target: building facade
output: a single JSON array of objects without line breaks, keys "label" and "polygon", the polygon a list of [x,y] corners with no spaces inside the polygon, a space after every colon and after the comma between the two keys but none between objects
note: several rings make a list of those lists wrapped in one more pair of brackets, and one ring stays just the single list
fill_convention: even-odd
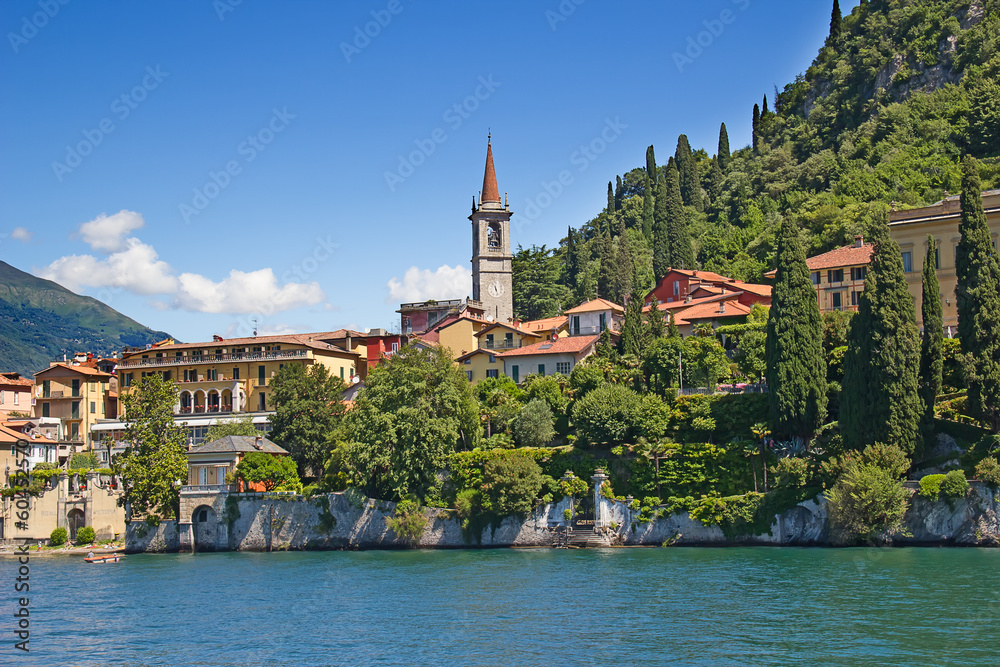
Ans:
[{"label": "building facade", "polygon": [[41,418],[58,418],[61,424],[59,439],[84,449],[89,448],[92,443],[90,437],[91,429],[99,420],[116,418],[117,414],[117,381],[114,376],[86,365],[76,365],[64,362],[54,362],[46,369],[35,374],[35,407],[34,416]]},{"label": "building facade", "polygon": [[15,416],[30,416],[33,410],[33,392],[34,382],[30,379],[22,377],[17,372],[5,372],[0,374],[0,420],[9,418],[12,412]]},{"label": "building facade", "polygon": [[512,214],[507,205],[501,201],[497,185],[490,140],[488,139],[486,164],[483,185],[478,205],[474,204],[472,214],[468,217],[472,224],[472,300],[482,303],[486,319],[506,323],[513,321],[512,289],[512,261],[510,231],[510,219]]}]

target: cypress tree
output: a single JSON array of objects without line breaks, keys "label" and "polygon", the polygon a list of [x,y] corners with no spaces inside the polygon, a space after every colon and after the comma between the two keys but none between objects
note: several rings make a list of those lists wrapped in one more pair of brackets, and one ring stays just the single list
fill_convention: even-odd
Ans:
[{"label": "cypress tree", "polygon": [[761,118],[759,105],[755,104],[753,109],[752,124],[752,148],[755,155],[758,154],[759,146],[760,118]]},{"label": "cypress tree", "polygon": [[642,297],[638,282],[634,281],[627,301],[620,343],[620,350],[622,354],[631,354],[637,357],[641,356],[645,344],[642,323]]},{"label": "cypress tree", "polygon": [[822,345],[822,324],[816,291],[811,281],[804,250],[800,242],[797,226],[786,216],[779,231],[777,254],[777,272],[772,293],[772,304],[768,316],[765,349],[771,431],[779,437],[808,439],[823,422],[826,415],[826,367]]},{"label": "cypress tree", "polygon": [[713,208],[717,208],[722,194],[724,177],[719,162],[718,156],[712,161],[711,166],[706,184],[707,198]]},{"label": "cypress tree", "polygon": [[568,226],[567,243],[566,241],[565,265],[566,285],[575,292],[578,286],[579,276],[582,264],[575,232],[571,226]]},{"label": "cypress tree", "polygon": [[647,175],[645,182],[645,186],[643,198],[643,212],[642,225],[643,233],[647,240],[654,241],[654,229],[655,225],[654,202],[655,198],[653,188],[655,187]]},{"label": "cypress tree", "polygon": [[657,300],[654,295],[650,304],[650,309],[647,314],[647,320],[648,328],[651,338],[655,339],[663,337],[665,333],[665,324],[663,312],[659,309]]},{"label": "cypress tree", "polygon": [[718,165],[724,175],[727,171],[731,158],[729,140],[726,126],[723,122],[720,127],[717,155],[717,159]]},{"label": "cypress tree", "polygon": [[835,46],[841,35],[842,13],[839,4],[839,0],[834,0],[833,5],[830,24],[830,33],[827,41],[828,45]]},{"label": "cypress tree", "polygon": [[939,282],[936,274],[935,259],[937,245],[932,236],[928,235],[928,245],[923,267],[922,285],[921,317],[923,325],[919,379],[920,391],[924,409],[923,420],[923,432],[926,438],[933,426],[935,400],[941,388],[943,367],[943,324]]},{"label": "cypress tree", "polygon": [[615,199],[612,182],[609,180],[607,191],[607,211],[609,216],[613,216],[616,210]]},{"label": "cypress tree", "polygon": [[631,245],[623,221],[619,219],[617,223],[617,230],[618,242],[615,254],[616,261],[615,280],[615,303],[622,303],[625,297],[629,294],[634,278]]},{"label": "cypress tree", "polygon": [[667,271],[671,265],[672,259],[670,251],[669,226],[667,206],[666,179],[659,179],[655,214],[652,229],[653,251],[653,266],[654,280],[661,278]]},{"label": "cypress tree", "polygon": [[957,285],[955,290],[958,316],[958,334],[963,352],[971,362],[972,376],[969,383],[968,402],[974,415],[990,424],[994,431],[1000,430],[1000,264],[992,244],[982,203],[978,161],[967,155],[963,161],[963,174],[961,200],[962,213],[959,229],[961,237],[956,254]]},{"label": "cypress tree", "polygon": [[655,190],[658,179],[653,145],[651,145],[647,148],[646,155],[646,167],[647,177]]},{"label": "cypress tree", "polygon": [[615,266],[614,265],[615,258],[612,240],[609,234],[605,233],[600,239],[600,253],[599,255],[600,263],[597,289],[599,297],[614,301]]},{"label": "cypress tree", "polygon": [[675,316],[672,310],[669,315],[669,322],[667,332],[667,338],[680,338],[680,333],[675,321]]},{"label": "cypress tree", "polygon": [[769,112],[767,99],[766,94],[763,97],[762,106],[760,112],[760,118],[763,119],[768,116]]},{"label": "cypress tree", "polygon": [[623,196],[623,185],[620,174],[619,176],[616,176],[616,186],[614,196],[615,210],[618,211],[621,209],[622,200]]},{"label": "cypress tree", "polygon": [[889,235],[887,213],[881,219],[872,222],[868,235],[873,242],[874,249],[856,315],[852,318],[848,333],[848,347],[844,360],[844,377],[842,385],[840,421],[845,448],[858,449],[877,443],[898,445],[911,454],[920,444],[920,424],[923,408],[918,390],[920,354],[914,304],[908,290],[899,248]]},{"label": "cypress tree", "polygon": [[695,258],[687,225],[679,183],[679,177],[677,169],[673,160],[668,160],[667,173],[665,179],[665,198],[666,222],[670,264],[675,268],[692,269],[696,268]]},{"label": "cypress tree", "polygon": [[681,134],[678,139],[675,155],[675,162],[678,170],[681,194],[685,205],[693,206],[701,212],[703,204],[703,199],[698,171],[688,139],[685,134]]}]

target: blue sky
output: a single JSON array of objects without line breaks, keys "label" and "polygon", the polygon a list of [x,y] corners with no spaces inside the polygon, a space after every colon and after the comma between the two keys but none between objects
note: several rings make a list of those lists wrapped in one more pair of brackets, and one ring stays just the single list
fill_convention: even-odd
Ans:
[{"label": "blue sky", "polygon": [[[0,7],[4,43],[0,48],[0,259],[95,297],[140,322],[190,341],[249,333],[255,318],[261,333],[393,326],[399,301],[464,296],[471,290],[469,208],[482,183],[487,131],[491,129],[499,188],[510,195],[514,244],[557,245],[568,225],[578,226],[601,211],[608,181],[643,163],[646,145],[654,144],[661,161],[673,153],[678,133],[714,154],[720,122],[726,122],[733,149],[749,143],[751,106],[805,70],[828,32],[830,3],[741,0],[600,3],[595,0],[520,2],[277,2],[226,0],[193,2],[93,3],[76,0],[5,1]],[[561,191],[553,184],[567,170]]]}]

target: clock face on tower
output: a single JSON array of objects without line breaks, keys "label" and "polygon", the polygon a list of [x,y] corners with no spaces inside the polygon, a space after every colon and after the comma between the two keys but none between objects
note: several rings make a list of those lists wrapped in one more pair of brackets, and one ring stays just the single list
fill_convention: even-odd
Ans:
[{"label": "clock face on tower", "polygon": [[493,281],[488,287],[488,291],[491,296],[495,297],[499,297],[503,295],[505,290],[503,284],[498,281]]}]

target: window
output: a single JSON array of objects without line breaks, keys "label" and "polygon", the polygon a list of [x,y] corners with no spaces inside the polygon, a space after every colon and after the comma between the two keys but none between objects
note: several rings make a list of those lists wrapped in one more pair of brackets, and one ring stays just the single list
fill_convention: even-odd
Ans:
[{"label": "window", "polygon": [[71,419],[80,419],[80,401],[73,401],[71,405]]},{"label": "window", "polygon": [[867,267],[852,267],[850,271],[851,271],[851,281],[864,280],[866,276],[867,271]]},{"label": "window", "polygon": [[163,374],[163,380],[168,382],[171,381],[171,371],[165,371]]},{"label": "window", "polygon": [[43,380],[43,398],[50,398],[50,380]]},{"label": "window", "polygon": [[393,352],[397,352],[399,348],[399,343],[394,341],[391,345],[391,351]]},{"label": "window", "polygon": [[573,331],[577,336],[580,332],[580,320],[579,316],[573,316]]},{"label": "window", "polygon": [[258,384],[265,384],[265,366],[261,365],[258,368]]},{"label": "window", "polygon": [[816,271],[818,272],[812,272],[811,275],[811,280],[814,285],[819,285],[821,280],[820,276],[820,272]]},{"label": "window", "polygon": [[50,417],[50,404],[47,402],[43,402],[42,405],[42,417]]},{"label": "window", "polygon": [[[13,395],[13,405],[17,406],[18,404],[19,406],[19,392],[14,390]],[[3,401],[1,400],[0,400],[1,403]]]},{"label": "window", "polygon": [[546,375],[545,374],[545,364],[538,364],[538,374],[542,376]]},{"label": "window", "polygon": [[471,363],[471,358],[466,358],[463,363],[466,365],[470,365]]},{"label": "window", "polygon": [[465,372],[467,379],[467,380],[471,382],[473,378],[473,371],[470,370]]},{"label": "window", "polygon": [[675,296],[679,296],[680,292],[680,285],[679,281],[675,280],[674,282],[673,280],[673,295]]},{"label": "window", "polygon": [[844,277],[844,273],[843,269],[838,269],[834,270],[828,270],[828,283],[843,282]]},{"label": "window", "polygon": [[519,382],[519,365],[511,365],[511,377],[515,383]]},{"label": "window", "polygon": [[339,370],[339,375],[341,380],[345,379],[344,378],[344,367],[340,367]]},{"label": "window", "polygon": [[96,391],[96,381],[92,380],[91,380],[89,384],[90,384],[89,390],[92,392]]},{"label": "window", "polygon": [[258,407],[259,411],[266,411],[266,397],[264,393],[260,393],[259,396]]},{"label": "window", "polygon": [[496,359],[495,355],[491,354],[489,356],[489,362],[490,364],[494,364],[496,363]]},{"label": "window", "polygon": [[566,375],[570,374],[571,370],[571,362],[556,362],[556,372],[562,374]]},{"label": "window", "polygon": [[90,413],[92,414],[96,414],[96,402],[92,401],[91,401],[89,405],[90,405]]},{"label": "window", "polygon": [[907,273],[912,272],[912,251],[902,251],[901,253],[903,266],[903,270]]},{"label": "window", "polygon": [[213,368],[206,370],[206,379],[209,381],[217,381],[217,370]]},{"label": "window", "polygon": [[234,367],[233,370],[232,375],[232,379],[237,380],[241,379],[240,378],[240,370],[238,367]]},{"label": "window", "polygon": [[606,313],[600,313],[599,318],[599,327],[601,333],[606,329]]},{"label": "window", "polygon": [[832,305],[833,309],[838,310],[842,308],[842,292],[831,292]]},{"label": "window", "polygon": [[80,397],[80,379],[74,379],[71,386],[72,388],[72,397]]},{"label": "window", "polygon": [[859,304],[860,296],[863,293],[859,291],[851,291],[851,305],[856,306]]},{"label": "window", "polygon": [[940,268],[940,248],[936,246],[934,257],[934,266],[936,270]]},{"label": "window", "polygon": [[76,422],[71,424],[70,440],[79,440],[79,430],[80,424]]},{"label": "window", "polygon": [[489,378],[498,378],[499,374],[499,373],[498,369],[488,369],[486,372],[486,377]]},{"label": "window", "polygon": [[486,337],[486,348],[489,349],[494,349],[494,338],[493,334],[487,334]]}]

